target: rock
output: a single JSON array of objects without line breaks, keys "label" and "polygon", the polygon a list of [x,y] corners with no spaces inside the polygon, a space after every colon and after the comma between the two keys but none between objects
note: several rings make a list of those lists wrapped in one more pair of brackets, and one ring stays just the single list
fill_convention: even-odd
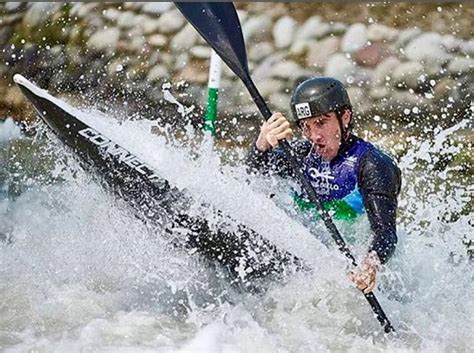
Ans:
[{"label": "rock", "polygon": [[92,3],[88,3],[78,2],[74,4],[73,4],[71,9],[70,12],[70,16],[72,17],[85,18],[101,3],[96,2]]},{"label": "rock", "polygon": [[424,67],[421,63],[417,62],[406,62],[399,65],[393,72],[393,84],[400,88],[410,88],[417,89],[420,84],[420,79],[424,73]]},{"label": "rock", "polygon": [[135,15],[133,19],[134,24],[133,27],[143,35],[145,33],[145,29],[144,25],[145,23],[149,23],[151,19],[150,18],[148,15],[138,14],[139,15]]},{"label": "rock", "polygon": [[326,35],[329,30],[329,24],[321,22],[320,16],[313,16],[308,19],[305,22],[298,30],[295,36],[295,40],[302,40],[317,39],[322,37]]},{"label": "rock", "polygon": [[474,59],[470,58],[462,57],[454,57],[449,64],[447,68],[449,73],[456,76],[467,75],[472,75],[474,70]]},{"label": "rock", "polygon": [[150,54],[146,61],[148,67],[151,67],[159,63],[162,64],[161,59],[161,54],[159,50],[153,50],[149,52],[151,53]]},{"label": "rock", "polygon": [[252,41],[257,42],[263,41],[267,41],[271,40],[272,22],[269,16],[265,15],[258,15],[260,16],[250,17],[242,26],[243,33],[245,40],[245,42],[248,43]]},{"label": "rock", "polygon": [[133,12],[129,11],[125,12],[122,12],[118,18],[117,21],[117,26],[120,28],[132,28],[140,25],[141,22],[143,22],[143,18],[140,16],[136,16]]},{"label": "rock", "polygon": [[146,2],[142,7],[142,11],[146,13],[149,13],[154,15],[159,14],[157,15],[162,14],[169,10],[173,7],[173,3],[171,2]]},{"label": "rock", "polygon": [[167,37],[161,34],[157,34],[153,35],[148,38],[148,42],[151,46],[159,48],[166,46],[167,42]]},{"label": "rock", "polygon": [[152,66],[147,65],[147,63],[143,63],[137,62],[129,69],[130,73],[129,76],[132,82],[133,80],[134,82],[134,87],[135,85],[137,91],[141,91],[145,90],[149,88],[149,83],[147,77],[152,67]]},{"label": "rock", "polygon": [[114,77],[113,76],[122,74],[127,71],[126,70],[128,65],[128,63],[120,59],[118,59],[109,63],[107,67],[107,72],[108,76]]},{"label": "rock", "polygon": [[[392,90],[391,94],[387,97],[382,99],[373,105],[376,114],[380,114],[385,121],[395,120],[401,120],[406,122],[414,120],[413,115],[419,116],[421,114],[425,116],[431,114],[430,107],[433,104],[428,104],[428,102],[420,96],[406,91]],[[415,121],[419,122],[419,118]]]},{"label": "rock", "polygon": [[124,4],[123,8],[128,10],[129,9],[136,11],[140,11],[145,3],[146,2],[125,2],[122,4]]},{"label": "rock", "polygon": [[[160,51],[160,64],[164,65],[168,67],[173,67],[171,66],[176,65],[177,59],[176,57],[172,55],[168,52],[164,51]],[[187,54],[186,53],[182,53],[184,54],[181,54],[185,60],[186,61]]]},{"label": "rock", "polygon": [[[459,86],[457,81],[453,79],[448,77],[443,77],[439,82],[434,88],[434,96],[435,104],[443,108],[458,107],[463,106],[467,107],[472,100],[472,97],[469,97],[469,92],[466,98],[466,93],[461,95],[461,89]],[[472,121],[472,115],[471,118]]]},{"label": "rock", "polygon": [[396,106],[399,110],[399,115],[403,114],[408,115],[413,113],[418,114],[424,110],[426,106],[430,105],[430,102],[428,100],[417,94],[414,94],[408,91],[392,90],[392,96],[393,100],[397,103]]},{"label": "rock", "polygon": [[445,35],[443,36],[442,37],[442,44],[446,49],[447,51],[451,53],[455,52],[459,52],[460,49],[463,42],[461,39],[457,38],[452,35]]},{"label": "rock", "polygon": [[85,28],[84,33],[85,35],[87,31],[87,33],[86,37],[88,37],[95,33],[98,30],[104,29],[108,26],[105,25],[103,17],[100,14],[92,12],[84,17],[84,22],[87,23],[87,27]]},{"label": "rock", "polygon": [[247,20],[248,16],[248,12],[244,10],[240,9],[239,10],[238,8],[237,13],[240,23],[244,23]]},{"label": "rock", "polygon": [[372,87],[369,92],[369,96],[373,99],[375,100],[379,100],[390,96],[392,90],[387,87],[383,86],[383,87],[378,86],[376,87]]},{"label": "rock", "polygon": [[288,47],[293,42],[295,34],[297,30],[297,23],[292,17],[288,16],[284,16],[277,20],[277,21],[273,27],[272,33],[274,39],[274,43],[276,47],[282,49]]},{"label": "rock", "polygon": [[306,40],[321,39],[331,34],[336,34],[332,32],[339,32],[337,30],[333,31],[333,26],[324,22],[320,22],[316,27],[316,20],[313,21],[315,22],[308,24],[312,26],[307,29],[302,27],[296,34],[296,40]]},{"label": "rock", "polygon": [[388,27],[387,26],[375,23],[375,24],[370,25],[367,30],[367,37],[369,41],[377,42],[380,41],[387,41],[391,42],[395,40],[397,37],[399,33],[400,32],[396,29]]},{"label": "rock", "polygon": [[109,8],[103,11],[103,17],[110,21],[117,21],[120,17],[122,14],[123,13],[115,8]]},{"label": "rock", "polygon": [[267,57],[254,69],[252,73],[252,77],[254,78],[255,82],[260,82],[258,81],[262,80],[270,78],[273,66],[280,62],[284,60],[285,56],[285,54],[278,52]]},{"label": "rock", "polygon": [[290,99],[291,99],[289,94],[281,93],[276,93],[269,95],[268,101],[271,106],[272,106],[274,111],[278,111],[282,112],[288,116],[290,109]]},{"label": "rock", "polygon": [[248,51],[248,56],[249,60],[256,62],[258,62],[265,58],[274,53],[275,49],[272,43],[270,42],[258,42],[251,46],[250,47]]},{"label": "rock", "polygon": [[462,44],[461,42],[460,50],[461,52],[471,56],[474,56],[474,39],[469,39],[471,40],[465,41]]},{"label": "rock", "polygon": [[377,66],[381,62],[391,55],[390,51],[388,46],[380,42],[375,42],[370,45],[363,47],[365,48],[360,49],[353,54],[354,61],[359,65],[373,68]]},{"label": "rock", "polygon": [[340,46],[340,39],[336,37],[329,37],[319,41],[315,41],[308,45],[309,50],[306,59],[306,65],[309,67],[317,67],[322,68],[326,66],[328,62],[330,57],[338,51]]},{"label": "rock", "polygon": [[345,54],[337,53],[330,57],[324,71],[324,75],[338,79],[344,83],[347,83],[347,80],[353,78],[355,74],[356,68],[355,64],[344,55]]},{"label": "rock", "polygon": [[424,66],[425,72],[428,78],[438,78],[446,74],[446,69],[444,69],[440,63],[431,63],[430,65],[426,65]]},{"label": "rock", "polygon": [[350,53],[354,52],[364,47],[367,43],[367,29],[365,25],[360,23],[356,23],[351,25],[345,34],[342,39],[341,46],[342,51]]},{"label": "rock", "polygon": [[454,90],[456,86],[456,80],[453,79],[448,77],[444,77],[435,85],[434,90],[434,96],[436,101],[438,101],[445,98],[450,96]]},{"label": "rock", "polygon": [[116,47],[119,40],[120,34],[120,29],[113,27],[95,32],[89,39],[87,43],[88,47],[95,50],[100,51],[107,51],[105,50],[113,51]]},{"label": "rock", "polygon": [[21,104],[24,104],[25,99],[18,88],[17,87],[14,87],[10,88],[6,88],[6,91],[2,96],[6,105],[10,107],[19,107],[23,105]]},{"label": "rock", "polygon": [[301,75],[302,70],[300,66],[296,63],[295,62],[290,60],[285,60],[287,61],[281,61],[276,63],[272,67],[271,72],[271,76],[275,78],[280,78],[286,80],[293,79]]},{"label": "rock", "polygon": [[62,68],[67,64],[67,61],[66,56],[64,50],[64,46],[60,45],[55,45],[49,50],[48,57],[50,58],[48,61],[48,65],[49,67],[61,69]]},{"label": "rock", "polygon": [[331,35],[340,36],[344,34],[345,34],[348,29],[348,27],[346,24],[339,22],[337,22],[329,26],[329,29],[326,35]]},{"label": "rock", "polygon": [[16,14],[12,14],[0,16],[0,30],[12,32],[14,29],[16,23],[20,22],[23,18],[23,14],[22,13],[18,13]]},{"label": "rock", "polygon": [[167,34],[175,33],[176,32],[183,27],[185,23],[185,19],[183,15],[177,10],[171,10],[164,13],[158,18],[157,23],[158,30],[160,33]]},{"label": "rock", "polygon": [[157,81],[168,78],[170,76],[166,67],[162,65],[156,65],[150,70],[149,71],[147,75],[147,80],[148,80],[152,82]]},{"label": "rock", "polygon": [[420,35],[422,32],[420,29],[416,28],[411,28],[409,29],[403,30],[399,33],[398,38],[395,43],[396,48],[403,48],[410,42]]},{"label": "rock", "polygon": [[333,27],[328,23],[324,22],[320,22],[317,26],[314,23],[313,26],[315,26],[310,28],[305,36],[303,33],[303,29],[299,31],[300,35],[306,37],[313,39],[319,39],[323,38],[332,33],[338,31],[333,31]]},{"label": "rock", "polygon": [[281,80],[270,78],[271,79],[264,80],[258,83],[258,88],[260,92],[263,97],[267,97],[271,95],[272,94],[283,91],[285,87],[285,83]]},{"label": "rock", "polygon": [[389,57],[378,65],[374,70],[372,80],[372,85],[376,87],[384,85],[392,80],[392,75],[395,69],[401,64],[400,60],[393,56]]},{"label": "rock", "polygon": [[49,2],[34,2],[29,4],[30,6],[26,12],[23,18],[23,25],[26,27],[30,27],[34,28],[39,27],[43,24],[56,12],[62,7],[61,3]]},{"label": "rock", "polygon": [[[185,68],[190,62],[190,56],[188,52],[182,52],[175,58],[174,63],[174,69],[175,71],[179,71]],[[166,65],[169,67],[170,65],[171,64]]]},{"label": "rock", "polygon": [[127,40],[128,46],[127,51],[134,53],[141,53],[146,44],[146,39],[142,36],[134,35],[136,36],[131,36],[131,39]]},{"label": "rock", "polygon": [[307,52],[311,43],[315,41],[315,40],[300,39],[296,39],[291,45],[288,52],[290,56],[298,56],[305,55]]},{"label": "rock", "polygon": [[404,51],[406,56],[408,60],[413,61],[423,62],[428,64],[437,63],[441,64],[446,62],[450,60],[450,55],[446,51],[442,43],[442,37],[437,33],[431,32],[427,32],[429,33],[424,33],[414,39],[405,47]]},{"label": "rock", "polygon": [[208,67],[206,64],[191,62],[184,67],[179,73],[176,77],[177,79],[192,82],[199,84],[207,84],[208,78]]},{"label": "rock", "polygon": [[190,53],[192,58],[193,57],[199,59],[209,59],[211,56],[211,48],[208,46],[196,46],[192,48],[191,47]]},{"label": "rock", "polygon": [[188,23],[172,38],[171,43],[171,48],[176,51],[188,50],[192,48],[196,43],[199,35],[192,25]]},{"label": "rock", "polygon": [[6,2],[4,6],[5,11],[10,13],[13,12],[14,12],[20,9],[22,5],[22,2]]},{"label": "rock", "polygon": [[373,70],[372,69],[364,68],[357,68],[356,66],[356,69],[355,74],[350,77],[346,80],[347,84],[352,86],[365,87],[370,85],[372,81],[373,74]]},{"label": "rock", "polygon": [[362,114],[366,112],[368,108],[363,108],[368,105],[369,105],[368,96],[367,98],[366,92],[363,88],[357,87],[348,87],[347,90],[351,103],[355,111]]},{"label": "rock", "polygon": [[140,27],[142,28],[142,32],[146,35],[154,33],[158,30],[159,26],[156,20],[151,18],[147,16],[144,16],[143,22],[140,23]]},{"label": "rock", "polygon": [[0,43],[7,43],[9,40],[13,33],[13,29],[8,26],[4,26],[6,27],[0,28]]}]

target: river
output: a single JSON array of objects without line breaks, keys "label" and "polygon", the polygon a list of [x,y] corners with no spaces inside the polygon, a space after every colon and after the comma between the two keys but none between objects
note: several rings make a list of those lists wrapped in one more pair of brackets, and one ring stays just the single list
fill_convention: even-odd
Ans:
[{"label": "river", "polygon": [[[154,227],[137,219],[125,203],[99,186],[90,175],[83,171],[69,152],[39,123],[35,137],[23,137],[10,119],[0,124],[0,220],[0,351],[7,353],[20,352],[223,352],[470,352],[474,344],[473,270],[463,238],[472,234],[472,213],[465,212],[472,196],[472,180],[461,177],[459,167],[433,168],[439,161],[456,155],[460,148],[447,142],[468,124],[464,121],[450,129],[436,131],[430,138],[407,136],[408,146],[399,159],[404,179],[399,218],[399,243],[397,251],[379,278],[378,298],[398,332],[397,338],[384,336],[366,301],[347,278],[347,263],[335,247],[328,248],[284,208],[289,205],[289,197],[280,185],[246,175],[243,166],[222,164],[220,152],[214,150],[209,139],[191,147],[150,133],[155,122],[144,120],[118,121],[90,111],[83,113],[84,119],[157,169],[165,177],[186,189],[199,201],[210,203],[307,261],[313,270],[296,274],[281,282],[267,283],[261,293],[248,293],[233,287],[214,266],[166,243]],[[352,227],[338,223],[344,236],[367,239],[368,223],[363,219]],[[352,249],[357,256],[363,255],[367,240],[353,243]],[[314,232],[326,233],[321,226],[315,226]],[[276,200],[267,196],[276,190]]]}]

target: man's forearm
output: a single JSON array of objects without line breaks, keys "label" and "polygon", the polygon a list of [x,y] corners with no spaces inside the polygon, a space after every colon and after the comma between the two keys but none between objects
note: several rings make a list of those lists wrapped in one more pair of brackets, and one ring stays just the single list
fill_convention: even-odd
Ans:
[{"label": "man's forearm", "polygon": [[374,234],[374,238],[368,251],[375,251],[379,257],[382,263],[384,263],[390,258],[394,251],[398,240],[396,233],[396,216],[397,200],[384,195],[374,195],[367,200],[367,211],[371,229]]},{"label": "man's forearm", "polygon": [[258,150],[254,142],[250,150],[247,155],[246,160],[246,164],[250,172],[264,173],[268,172],[269,157],[268,152],[262,152]]}]

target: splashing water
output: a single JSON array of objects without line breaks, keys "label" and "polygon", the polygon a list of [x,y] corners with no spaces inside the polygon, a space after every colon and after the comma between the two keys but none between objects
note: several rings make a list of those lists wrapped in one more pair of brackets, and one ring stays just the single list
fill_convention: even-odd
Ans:
[{"label": "splashing water", "polygon": [[194,105],[187,107],[182,104],[174,97],[170,91],[171,87],[171,83],[166,83],[162,85],[162,88],[163,98],[167,101],[177,106],[177,111],[183,118],[191,113],[192,113],[195,107]]},{"label": "splashing water", "polygon": [[[36,148],[34,159],[55,161],[45,178],[20,173],[19,181],[27,186],[21,194],[2,200],[8,206],[1,210],[2,223],[8,223],[6,241],[0,243],[0,349],[5,352],[39,351],[44,352],[325,352],[394,351],[469,352],[474,344],[471,329],[474,323],[473,283],[472,266],[460,238],[472,232],[471,216],[462,212],[468,203],[472,186],[455,178],[457,168],[431,169],[426,167],[457,152],[456,147],[446,144],[447,139],[465,123],[437,132],[431,140],[410,139],[411,146],[400,161],[404,182],[400,205],[399,247],[379,278],[378,298],[399,334],[398,338],[385,337],[363,297],[348,280],[345,259],[333,248],[327,248],[294,218],[267,196],[278,187],[280,206],[288,205],[288,197],[277,184],[246,175],[243,167],[222,166],[217,152],[206,139],[200,148],[167,144],[164,138],[149,133],[153,123],[145,120],[117,123],[96,112],[77,112],[83,120],[152,165],[164,177],[189,191],[196,201],[212,204],[309,263],[313,271],[296,274],[284,283],[271,283],[266,291],[258,295],[235,291],[213,266],[198,258],[166,244],[155,227],[137,220],[124,203],[91,181],[91,177],[80,169],[60,143],[44,138],[43,132],[29,143]],[[338,223],[343,235],[368,234],[368,221],[363,219],[350,228]],[[20,154],[31,154],[31,148],[15,149],[5,164],[14,163]],[[368,236],[353,245],[354,254],[363,255]],[[316,225],[312,232],[325,233],[322,225]]]},{"label": "splashing water", "polygon": [[6,121],[0,122],[0,144],[3,144],[20,138],[21,136],[20,130],[18,126],[17,126],[12,118],[8,118],[4,120]]}]

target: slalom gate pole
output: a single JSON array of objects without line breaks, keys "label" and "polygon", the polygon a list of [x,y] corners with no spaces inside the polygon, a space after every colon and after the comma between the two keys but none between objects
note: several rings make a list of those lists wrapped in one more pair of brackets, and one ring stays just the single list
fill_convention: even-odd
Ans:
[{"label": "slalom gate pole", "polygon": [[205,117],[204,127],[204,131],[209,132],[212,136],[216,136],[216,131],[217,109],[219,89],[220,85],[221,71],[221,59],[217,53],[212,49],[211,56],[209,73],[208,90],[207,107]]}]

